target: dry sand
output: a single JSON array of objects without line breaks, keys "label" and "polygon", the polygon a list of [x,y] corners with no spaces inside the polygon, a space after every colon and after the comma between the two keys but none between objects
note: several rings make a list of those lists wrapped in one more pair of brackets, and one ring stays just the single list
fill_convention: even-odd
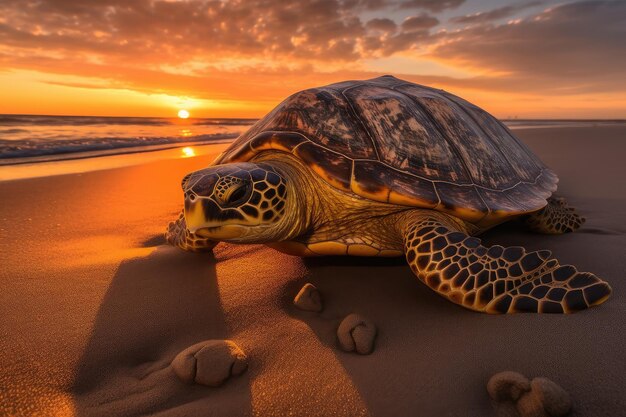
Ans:
[{"label": "dry sand", "polygon": [[[580,232],[562,236],[531,235],[515,224],[504,225],[484,235],[486,244],[523,245],[530,249],[550,249],[561,261],[595,273],[610,282],[615,292],[603,306],[569,316],[525,314],[498,317],[474,313],[445,301],[416,280],[403,261],[354,258],[301,259],[279,253],[263,246],[218,245],[213,255],[185,253],[163,244],[162,233],[167,222],[176,216],[181,206],[180,177],[212,160],[210,156],[153,162],[131,167],[0,183],[0,364],[0,415],[146,415],[258,415],[493,416],[485,385],[493,373],[511,369],[530,377],[547,376],[571,394],[575,416],[620,416],[626,409],[626,338],[625,319],[626,213],[626,127],[522,129],[516,133],[561,176],[560,192],[589,219]],[[180,351],[204,339],[231,339],[248,354],[249,370],[218,388],[184,385],[167,365]],[[374,353],[364,356],[339,351],[335,332],[342,318],[355,311],[373,320],[378,330]],[[325,307],[321,314],[302,311],[292,305],[293,298],[306,281],[321,291]]]}]

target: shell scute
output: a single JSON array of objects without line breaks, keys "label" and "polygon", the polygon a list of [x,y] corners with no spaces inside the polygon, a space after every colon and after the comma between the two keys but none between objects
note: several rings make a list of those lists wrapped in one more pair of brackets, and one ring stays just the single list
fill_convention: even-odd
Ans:
[{"label": "shell scute", "polygon": [[507,156],[507,160],[519,177],[525,181],[532,182],[536,176],[536,172],[542,169],[543,165],[522,142],[517,139],[503,124],[488,113],[482,109],[469,102],[449,93],[442,93],[445,97],[459,105],[474,121],[477,126],[483,131],[485,136],[491,138],[503,138],[496,142],[501,149],[503,154]]},{"label": "shell scute", "polygon": [[[359,195],[370,198],[374,200],[392,203],[396,204],[429,208],[434,208],[440,203],[432,181],[409,176],[403,173],[385,166],[379,162],[375,161],[362,161],[358,160],[354,162],[351,186],[352,191]],[[393,183],[393,188],[388,185]]]},{"label": "shell scute", "polygon": [[388,89],[363,85],[352,88],[345,92],[345,96],[352,102],[359,117],[368,130],[373,133],[381,161],[396,168],[410,171],[425,178],[452,181],[462,184],[471,184],[471,179],[466,173],[450,145],[442,136],[440,130],[427,116],[424,111],[405,95]]},{"label": "shell scute", "polygon": [[472,222],[481,220],[490,209],[483,200],[475,187],[470,185],[462,187],[457,185],[444,182],[438,182],[434,185],[441,200],[440,205],[440,209]]},{"label": "shell scute", "polygon": [[[289,99],[285,104],[288,109],[299,112],[297,130],[305,135],[313,142],[324,147],[354,158],[375,158],[372,142],[367,133],[363,128],[361,122],[354,116],[350,105],[346,102],[341,93],[329,88],[315,88],[317,89],[306,90]],[[294,127],[287,121],[278,121],[277,123],[287,127]]]},{"label": "shell scute", "polygon": [[452,103],[442,97],[429,97],[423,98],[415,97],[416,103],[427,111],[432,119],[438,127],[443,137],[455,151],[458,156],[457,160],[462,161],[463,166],[475,184],[492,188],[513,186],[519,179],[513,171],[499,169],[508,162],[500,152],[497,147],[478,130],[470,119]]},{"label": "shell scute", "polygon": [[293,153],[308,165],[314,171],[333,186],[348,191],[350,190],[350,180],[352,169],[352,161],[339,154],[311,142],[306,142],[297,147]]}]

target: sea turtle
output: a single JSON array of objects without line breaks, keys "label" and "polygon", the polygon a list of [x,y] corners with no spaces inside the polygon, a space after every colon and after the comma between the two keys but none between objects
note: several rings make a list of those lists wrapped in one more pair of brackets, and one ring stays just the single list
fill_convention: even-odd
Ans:
[{"label": "sea turtle", "polygon": [[450,93],[387,76],[361,81],[348,81],[302,91],[287,98],[240,137],[207,168],[186,175],[182,182],[185,200],[183,214],[168,226],[167,241],[191,251],[211,250],[218,241],[238,243],[264,243],[273,248],[294,255],[404,256],[416,276],[438,294],[468,309],[490,313],[535,312],[568,313],[602,303],[612,293],[609,285],[598,277],[552,259],[549,251],[527,251],[521,247],[483,246],[475,235],[509,219],[524,218],[531,229],[544,233],[559,234],[576,230],[584,221],[564,200],[553,197],[558,179],[506,126],[482,109]]}]

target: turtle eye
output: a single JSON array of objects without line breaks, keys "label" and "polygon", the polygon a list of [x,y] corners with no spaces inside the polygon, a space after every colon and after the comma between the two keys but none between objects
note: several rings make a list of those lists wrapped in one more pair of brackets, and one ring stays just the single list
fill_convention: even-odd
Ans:
[{"label": "turtle eye", "polygon": [[231,188],[236,188],[230,194],[227,198],[226,202],[231,204],[236,202],[244,198],[246,194],[246,184],[241,184],[241,185]]},{"label": "turtle eye", "polygon": [[249,182],[240,181],[242,182],[233,182],[219,195],[219,199],[223,205],[231,207],[240,205],[242,203],[246,200],[249,194],[250,186]]}]

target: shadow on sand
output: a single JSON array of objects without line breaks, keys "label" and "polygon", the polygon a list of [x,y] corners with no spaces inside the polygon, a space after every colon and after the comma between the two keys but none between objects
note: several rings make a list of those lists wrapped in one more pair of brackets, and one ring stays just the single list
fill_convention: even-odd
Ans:
[{"label": "shadow on sand", "polygon": [[[397,415],[435,415],[484,416],[491,410],[483,383],[461,384],[463,368],[473,358],[465,352],[460,355],[455,346],[461,344],[463,322],[476,315],[448,302],[417,281],[403,258],[387,259],[337,257],[305,259],[305,263],[309,271],[307,278],[291,283],[286,289],[283,306],[289,314],[306,322],[324,346],[333,351],[366,405],[368,414],[374,416]],[[365,356],[340,351],[335,332],[342,319],[350,313],[357,313],[369,318],[376,324],[378,331],[374,353]],[[301,312],[292,305],[293,296],[305,282],[312,282],[322,293],[324,309],[319,316]],[[458,414],[449,414],[451,397],[456,397],[453,402],[464,405]],[[467,341],[477,350],[477,336]],[[457,377],[450,379],[451,373],[458,373]],[[450,362],[449,356],[456,359]]]},{"label": "shadow on sand", "polygon": [[[585,397],[587,403],[601,403],[593,398],[603,395],[609,401],[611,396],[597,390],[592,394],[584,389],[580,381],[597,379],[599,375],[611,375],[615,372],[610,365],[598,370],[598,364],[603,362],[603,350],[585,335],[595,334],[601,338],[615,338],[603,323],[610,322],[611,304],[572,315],[525,314],[507,315],[488,315],[469,311],[448,301],[431,291],[414,276],[402,258],[390,259],[338,258],[312,258],[304,260],[309,272],[306,278],[295,281],[286,286],[282,304],[287,313],[305,322],[314,331],[321,343],[333,351],[366,404],[369,415],[408,415],[483,416],[494,415],[486,390],[486,383],[493,374],[505,370],[514,370],[530,376],[545,376],[559,383],[575,397]],[[378,331],[374,353],[366,356],[342,352],[338,346],[336,330],[343,317],[354,312],[366,316],[376,324]],[[559,236],[559,241],[523,231],[514,223],[495,228],[483,237],[486,244],[523,245],[530,248],[540,247],[550,249],[567,240],[569,236]],[[319,314],[301,312],[292,305],[293,297],[305,282],[311,282],[321,291],[325,309]]]},{"label": "shadow on sand", "polygon": [[120,265],[100,306],[91,336],[78,363],[73,390],[75,394],[77,415],[143,415],[147,414],[172,415],[251,415],[249,379],[245,374],[216,389],[195,385],[187,385],[179,381],[169,365],[176,354],[185,348],[201,340],[229,338],[218,289],[213,256],[184,253],[171,247],[161,246],[147,257],[128,260]]}]

